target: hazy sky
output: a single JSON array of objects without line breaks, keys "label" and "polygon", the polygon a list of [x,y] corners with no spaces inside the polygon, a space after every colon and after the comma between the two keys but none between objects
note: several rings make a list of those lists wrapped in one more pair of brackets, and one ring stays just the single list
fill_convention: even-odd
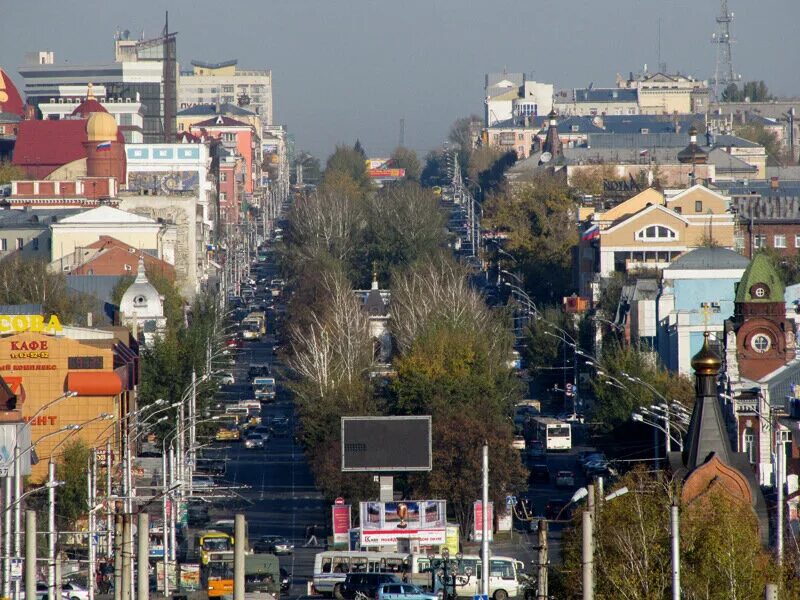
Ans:
[{"label": "hazy sky", "polygon": [[[358,137],[371,156],[387,155],[398,142],[401,117],[405,119],[405,144],[423,154],[443,141],[453,119],[472,113],[482,114],[484,73],[492,71],[528,72],[538,81],[551,82],[558,87],[613,85],[615,72],[639,71],[646,62],[652,71],[657,61],[657,21],[661,18],[661,54],[670,69],[709,79],[715,69],[715,47],[710,43],[720,0],[342,0],[26,0],[0,0],[0,64],[19,81],[16,71],[28,51],[51,49],[59,63],[94,64],[113,62],[113,34],[118,27],[154,37],[163,27],[164,9],[169,9],[171,30],[178,30],[178,59],[184,65],[194,58],[213,62],[237,58],[241,67],[272,69],[275,121],[286,125],[295,136],[298,149],[307,149],[324,159],[338,142],[352,143]],[[734,66],[744,79],[764,79],[776,94],[800,94],[800,76],[796,67],[800,46],[796,28],[800,14],[800,0],[728,0],[734,13]]]}]

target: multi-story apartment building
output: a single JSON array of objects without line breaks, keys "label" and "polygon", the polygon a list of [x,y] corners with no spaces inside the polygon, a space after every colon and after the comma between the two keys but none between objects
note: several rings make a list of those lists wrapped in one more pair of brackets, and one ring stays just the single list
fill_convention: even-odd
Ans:
[{"label": "multi-story apartment building", "polygon": [[272,80],[271,70],[245,70],[237,67],[238,60],[231,60],[218,63],[210,63],[195,60],[191,61],[192,70],[181,72],[178,87],[178,109],[185,109],[198,104],[237,104],[255,112],[260,116],[263,126],[272,125],[273,119]]},{"label": "multi-story apartment building", "polygon": [[[141,103],[143,138],[144,143],[164,142],[165,131],[175,131],[174,122],[165,124],[165,96],[175,98],[166,89],[171,82],[164,83],[164,63],[160,40],[130,40],[126,34],[119,34],[116,40],[116,62],[96,65],[56,64],[54,53],[48,50],[26,55],[26,64],[18,69],[24,81],[24,89],[28,102],[41,109],[43,105],[50,105],[74,100],[78,96],[85,95],[89,84],[94,84],[93,93],[108,102],[121,102],[125,104]],[[175,110],[171,110],[168,118],[173,121]],[[120,118],[119,125],[126,126],[125,119]]]}]

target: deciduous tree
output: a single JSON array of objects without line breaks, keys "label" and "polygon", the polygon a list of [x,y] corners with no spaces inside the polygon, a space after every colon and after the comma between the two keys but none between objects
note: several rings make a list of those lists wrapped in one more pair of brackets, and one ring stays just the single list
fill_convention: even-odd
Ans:
[{"label": "deciduous tree", "polygon": [[419,180],[422,169],[419,159],[414,151],[408,148],[399,145],[392,153],[391,157],[397,167],[405,169],[405,179]]}]

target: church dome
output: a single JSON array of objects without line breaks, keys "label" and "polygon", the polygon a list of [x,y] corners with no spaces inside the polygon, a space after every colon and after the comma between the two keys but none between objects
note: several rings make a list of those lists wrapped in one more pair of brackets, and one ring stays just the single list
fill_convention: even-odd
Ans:
[{"label": "church dome", "polygon": [[722,363],[720,357],[709,347],[709,333],[705,331],[703,346],[699,352],[691,359],[691,365],[697,375],[717,375]]},{"label": "church dome", "polygon": [[106,112],[93,112],[89,117],[86,127],[87,137],[88,141],[92,142],[97,141],[117,141],[118,127],[116,122],[113,116]]},{"label": "church dome", "polygon": [[150,283],[145,274],[144,261],[140,257],[137,276],[133,283],[124,293],[120,302],[120,312],[124,315],[130,317],[135,316],[138,318],[160,318],[164,316],[163,302],[160,295],[154,286]]}]

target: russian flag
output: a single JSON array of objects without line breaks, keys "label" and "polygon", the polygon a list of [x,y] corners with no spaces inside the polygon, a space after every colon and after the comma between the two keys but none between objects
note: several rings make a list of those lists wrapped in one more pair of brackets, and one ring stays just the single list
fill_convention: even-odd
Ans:
[{"label": "russian flag", "polygon": [[594,224],[585,231],[584,232],[581,237],[581,241],[590,241],[596,239],[600,237],[600,232],[598,224]]},{"label": "russian flag", "polygon": [[101,151],[110,151],[111,147],[111,142],[109,141],[105,141],[100,143],[96,145],[96,151],[100,152]]}]

